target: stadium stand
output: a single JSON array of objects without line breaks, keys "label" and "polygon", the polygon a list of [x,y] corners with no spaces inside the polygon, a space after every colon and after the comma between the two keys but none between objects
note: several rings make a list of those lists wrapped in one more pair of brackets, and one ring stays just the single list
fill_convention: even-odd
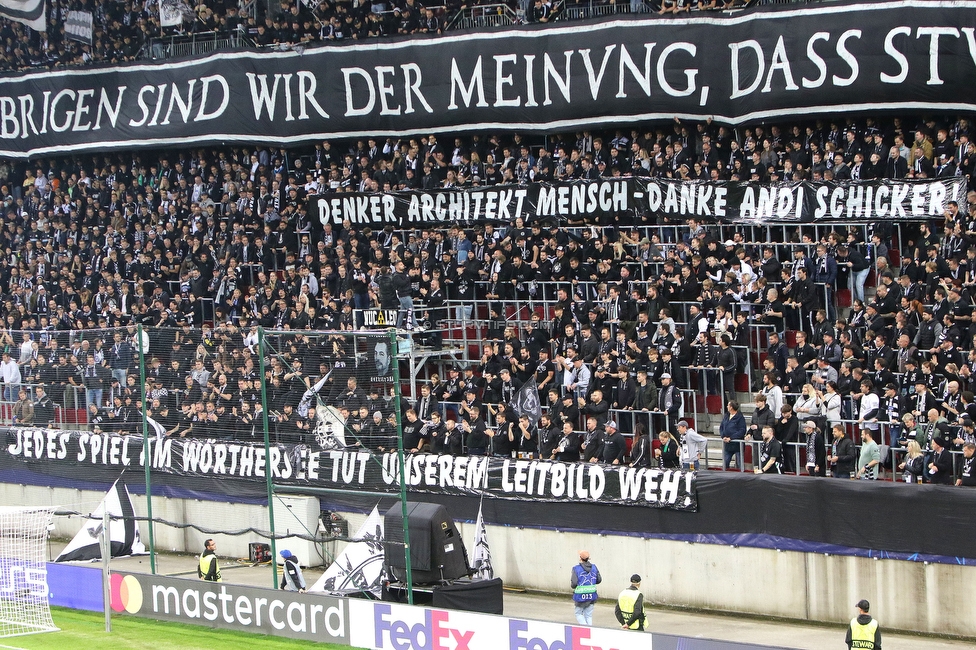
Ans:
[{"label": "stadium stand", "polygon": [[[233,419],[232,432],[253,422],[253,327],[315,331],[357,328],[357,310],[397,310],[410,355],[452,351],[412,375],[413,403],[420,438],[441,427],[463,431],[454,453],[525,454],[646,466],[670,463],[718,465],[700,434],[723,433],[727,453],[758,461],[760,431],[769,424],[782,444],[782,470],[822,475],[821,450],[836,458],[831,426],[854,438],[862,428],[877,430],[889,475],[900,474],[906,443],[949,442],[960,474],[964,446],[974,442],[976,350],[972,287],[976,284],[976,198],[922,223],[724,224],[692,219],[679,222],[628,217],[609,223],[523,223],[400,230],[315,223],[307,204],[309,196],[637,177],[652,179],[732,181],[966,178],[971,186],[976,157],[968,116],[806,118],[734,128],[708,121],[640,124],[603,133],[432,135],[415,138],[362,138],[284,149],[263,144],[0,161],[0,198],[5,206],[0,278],[3,294],[3,420],[123,428],[132,417],[132,325],[170,329],[176,350],[157,360],[163,367],[157,398],[175,394],[176,421]],[[133,60],[158,24],[139,2],[94,4],[100,31],[95,50],[61,37],[45,38],[4,22],[7,69]],[[405,33],[381,14],[361,1],[355,10],[322,2],[314,12],[287,3],[254,27],[258,46],[329,38],[321,22],[353,24],[353,38]],[[234,6],[200,3],[191,30],[235,29],[243,23]],[[534,378],[546,413],[536,426],[511,415],[509,406],[524,383]],[[304,367],[312,384],[332,351],[311,344]],[[656,432],[678,432],[679,419],[686,425],[676,457]],[[213,426],[174,426],[174,435],[212,435]],[[297,411],[302,392],[281,390],[275,399]],[[323,399],[337,403],[346,387],[339,385]],[[832,470],[844,474],[844,462],[832,460]]]},{"label": "stadium stand", "polygon": [[[411,35],[434,35],[453,30],[474,30],[531,23],[577,20],[627,14],[696,12],[740,8],[754,3],[732,0],[728,2],[678,0],[661,2],[642,0],[620,3],[600,0],[585,2],[550,1],[466,2],[455,0],[424,4],[418,0],[374,1],[324,0],[318,4],[301,0],[267,1],[205,0],[173,3],[184,17],[177,25],[161,26],[158,1],[152,0],[132,0],[125,2],[110,0],[53,0],[49,5],[46,35],[7,19],[0,19],[0,38],[5,45],[0,54],[0,71],[127,62],[164,56],[197,55],[219,49],[243,47],[274,49],[320,43]],[[92,14],[92,39],[73,38],[65,28],[70,10]]]}]

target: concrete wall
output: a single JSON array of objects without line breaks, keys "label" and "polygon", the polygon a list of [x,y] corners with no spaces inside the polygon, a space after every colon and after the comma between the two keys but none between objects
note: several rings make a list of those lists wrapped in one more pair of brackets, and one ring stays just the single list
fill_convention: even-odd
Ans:
[{"label": "concrete wall", "polygon": [[[976,583],[976,567],[861,558],[690,543],[500,526],[487,526],[495,572],[508,586],[565,594],[569,604],[569,578],[579,550],[588,549],[604,578],[600,596],[614,598],[636,572],[643,577],[642,589],[649,602],[681,607],[845,624],[852,617],[854,602],[867,597],[886,629],[976,637],[976,601],[971,586]],[[211,528],[268,528],[265,507],[190,500],[154,498],[154,516],[173,521],[199,522]],[[95,509],[102,493],[0,484],[0,502],[12,505],[53,505],[85,512]],[[198,553],[206,536],[191,529],[182,530],[156,525],[156,539],[159,550]],[[257,536],[215,535],[222,555],[245,557],[248,542],[259,541]],[[69,537],[85,523],[81,518],[57,517],[54,534]],[[473,549],[474,524],[458,524],[467,548]],[[351,536],[365,520],[365,515],[346,512]],[[134,498],[138,515],[145,514],[145,498]],[[325,551],[341,552],[342,544],[334,544]],[[140,526],[144,540],[148,539],[144,523]]]},{"label": "concrete wall", "polygon": [[[581,549],[587,549],[604,578],[600,596],[614,598],[635,572],[643,576],[642,591],[650,603],[726,612],[737,612],[822,622],[847,623],[854,614],[854,603],[866,597],[887,629],[976,637],[976,602],[971,587],[976,579],[976,567],[838,556],[613,536],[487,526],[494,570],[510,586],[569,594],[570,573]],[[473,525],[460,526],[467,546],[472,548]]]}]

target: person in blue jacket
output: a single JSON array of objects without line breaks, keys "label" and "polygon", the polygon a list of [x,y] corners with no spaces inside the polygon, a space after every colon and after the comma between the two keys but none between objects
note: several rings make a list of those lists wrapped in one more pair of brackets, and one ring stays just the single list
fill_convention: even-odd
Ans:
[{"label": "person in blue jacket", "polygon": [[576,618],[580,625],[592,626],[593,611],[598,597],[596,585],[602,582],[602,577],[597,567],[590,562],[590,553],[582,549],[579,553],[580,562],[572,569],[571,586],[574,591],[573,596]]},{"label": "person in blue jacket", "polygon": [[719,434],[723,441],[723,468],[727,471],[734,456],[736,463],[736,468],[742,472],[743,453],[740,441],[745,440],[746,424],[744,416],[739,412],[740,404],[736,401],[732,400],[727,403],[727,410],[720,425]]}]

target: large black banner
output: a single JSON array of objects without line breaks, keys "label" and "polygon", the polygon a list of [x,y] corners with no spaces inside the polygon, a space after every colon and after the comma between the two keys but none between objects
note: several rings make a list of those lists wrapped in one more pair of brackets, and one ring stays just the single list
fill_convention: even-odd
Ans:
[{"label": "large black banner", "polygon": [[[590,502],[696,511],[695,473],[674,470],[642,469],[597,464],[420,454],[405,457],[406,485],[411,492],[446,495],[482,495],[496,498],[554,502]],[[277,484],[398,493],[400,473],[396,454],[375,456],[368,452],[316,450],[303,445],[272,445],[267,455],[263,444],[232,441],[150,438],[150,471],[218,482],[227,478],[264,482],[268,470]],[[50,429],[0,427],[6,443],[3,454],[10,460],[22,461],[32,470],[87,481],[102,480],[105,470],[143,469],[143,437]]]},{"label": "large black banner", "polygon": [[191,60],[127,65],[102,69],[31,73],[3,78],[0,93],[0,155],[12,157],[112,148],[269,140],[284,145],[330,137],[391,136],[427,132],[496,129],[567,129],[678,117],[736,123],[773,117],[886,109],[957,111],[976,109],[976,95],[965,91],[976,83],[976,2],[911,0],[900,2],[816,4],[797,9],[756,8],[739,14],[616,20],[584,24],[548,25],[459,35],[303,48],[282,52],[232,52]]},{"label": "large black banner", "polygon": [[951,200],[965,207],[967,184],[963,176],[936,179],[845,182],[810,182],[686,181],[639,178],[619,178],[564,183],[499,186],[367,194],[345,193],[309,197],[309,212],[322,223],[382,226],[389,224],[401,228],[497,222],[508,224],[521,217],[529,224],[538,221],[584,220],[590,223],[611,223],[616,216],[629,215],[629,219],[687,219],[720,220],[724,222],[780,222],[920,220],[942,217]]}]

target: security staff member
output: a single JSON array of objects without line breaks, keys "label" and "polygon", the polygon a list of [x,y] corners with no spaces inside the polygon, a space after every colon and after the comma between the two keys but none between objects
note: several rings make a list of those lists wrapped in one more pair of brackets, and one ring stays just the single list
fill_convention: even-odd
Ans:
[{"label": "security staff member", "polygon": [[206,581],[217,582],[222,582],[220,570],[217,558],[215,554],[216,545],[214,539],[207,539],[205,542],[205,549],[199,560],[198,577]]},{"label": "security staff member", "polygon": [[869,601],[862,599],[856,605],[859,614],[851,622],[847,633],[846,642],[849,649],[882,650],[881,637],[878,622],[869,615]]},{"label": "security staff member", "polygon": [[623,629],[644,630],[646,618],[643,609],[643,595],[640,591],[641,578],[637,573],[631,576],[631,585],[619,594],[615,610],[615,614]]}]

